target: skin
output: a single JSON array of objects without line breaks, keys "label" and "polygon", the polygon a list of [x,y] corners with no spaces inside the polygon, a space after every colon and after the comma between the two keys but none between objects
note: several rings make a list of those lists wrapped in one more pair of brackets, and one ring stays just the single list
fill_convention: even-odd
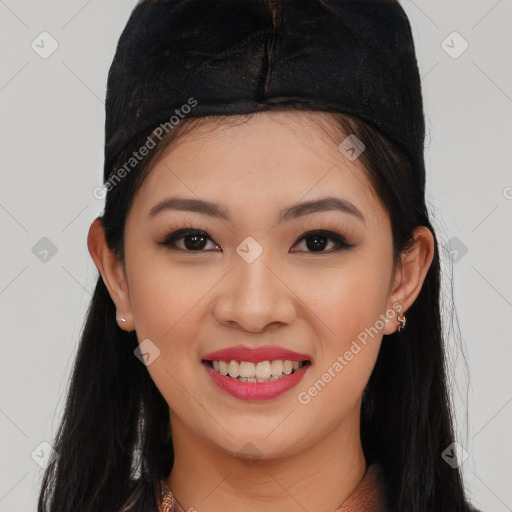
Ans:
[{"label": "skin", "polygon": [[[361,396],[375,364],[383,335],[394,333],[398,324],[395,315],[368,342],[307,404],[299,402],[298,393],[307,391],[351,346],[357,336],[400,302],[405,313],[418,295],[434,254],[434,239],[427,227],[417,227],[413,247],[401,256],[403,265],[394,267],[390,219],[369,184],[358,160],[350,161],[337,149],[342,137],[328,128],[323,113],[267,112],[251,117],[247,123],[223,126],[213,121],[188,133],[156,162],[136,195],[126,221],[124,266],[109,250],[98,218],[92,223],[88,238],[88,248],[120,315],[127,319],[119,328],[137,331],[139,342],[149,338],[161,352],[146,368],[169,405],[176,462],[166,482],[183,509],[218,512],[235,507],[241,512],[273,510],[329,512],[341,505],[361,481],[367,468],[359,434]],[[309,355],[313,363],[298,386],[273,400],[254,402],[239,400],[217,388],[201,364],[203,354],[240,343],[252,347],[274,344]],[[327,196],[342,197],[358,207],[365,220],[341,211],[321,211],[278,224],[278,212],[297,203]],[[220,202],[229,212],[230,220],[216,219],[194,212],[167,210],[150,219],[149,210],[169,195]],[[176,250],[158,244],[170,233],[186,227],[206,231],[209,237],[200,252],[187,250],[183,238],[176,241]],[[337,242],[327,238],[319,253],[307,246],[306,231],[324,229],[338,234],[354,247],[333,252]],[[243,240],[251,235],[264,251],[253,263],[247,263],[235,250]],[[240,452],[256,454],[252,464],[240,456]]]}]

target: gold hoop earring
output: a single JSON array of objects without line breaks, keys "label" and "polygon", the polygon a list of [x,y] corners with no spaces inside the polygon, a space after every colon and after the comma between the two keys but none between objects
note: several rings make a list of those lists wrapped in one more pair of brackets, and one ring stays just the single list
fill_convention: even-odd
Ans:
[{"label": "gold hoop earring", "polygon": [[399,314],[397,318],[398,322],[397,331],[399,332],[405,327],[406,323],[406,319],[404,314],[402,312],[400,307],[400,311]]}]

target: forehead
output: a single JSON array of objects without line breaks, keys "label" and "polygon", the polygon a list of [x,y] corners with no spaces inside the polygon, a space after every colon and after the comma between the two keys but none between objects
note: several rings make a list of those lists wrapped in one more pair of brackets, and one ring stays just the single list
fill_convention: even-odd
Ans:
[{"label": "forehead", "polygon": [[284,207],[296,202],[332,195],[340,195],[358,205],[359,209],[374,213],[369,216],[379,220],[383,213],[361,162],[357,159],[350,161],[339,148],[340,143],[347,137],[327,113],[319,112],[292,111],[280,112],[263,112],[248,116],[232,116],[228,118],[204,118],[170,145],[153,165],[136,198],[138,205],[148,210],[159,200],[170,194],[209,199],[239,208],[247,207],[251,204],[268,209]]}]

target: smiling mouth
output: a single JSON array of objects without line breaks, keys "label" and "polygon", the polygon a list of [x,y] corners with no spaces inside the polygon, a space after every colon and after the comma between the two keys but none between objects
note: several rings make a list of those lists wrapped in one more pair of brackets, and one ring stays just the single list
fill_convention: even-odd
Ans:
[{"label": "smiling mouth", "polygon": [[300,361],[284,360],[277,360],[256,362],[252,362],[236,360],[204,360],[202,364],[206,364],[219,374],[241,382],[267,383],[285,378],[294,373],[303,367],[312,364],[309,360]]}]

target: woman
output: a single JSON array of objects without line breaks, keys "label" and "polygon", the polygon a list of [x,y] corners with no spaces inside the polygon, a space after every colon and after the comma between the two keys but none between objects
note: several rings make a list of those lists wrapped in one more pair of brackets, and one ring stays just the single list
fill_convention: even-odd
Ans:
[{"label": "woman", "polygon": [[120,39],[109,75],[106,107],[105,212],[91,224],[87,245],[100,274],[88,314],[52,459],[44,478],[39,501],[39,511],[179,511],[264,510],[446,512],[475,510],[467,503],[455,450],[439,305],[440,270],[437,240],[425,205],[424,124],[420,83],[409,22],[398,2],[227,0],[143,1],[136,6]]}]

